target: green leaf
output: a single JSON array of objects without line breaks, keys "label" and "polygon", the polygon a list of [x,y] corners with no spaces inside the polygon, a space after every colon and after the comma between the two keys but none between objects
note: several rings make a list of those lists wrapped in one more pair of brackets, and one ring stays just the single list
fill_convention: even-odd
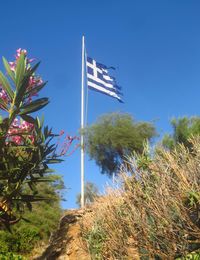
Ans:
[{"label": "green leaf", "polygon": [[44,128],[44,132],[45,140],[48,136],[49,130],[48,131],[48,126],[45,126]]},{"label": "green leaf", "polygon": [[47,168],[45,171],[45,173],[52,173],[56,171],[53,169]]},{"label": "green leaf", "polygon": [[21,118],[25,121],[29,123],[35,124],[35,119],[29,115],[21,115]]},{"label": "green leaf", "polygon": [[44,155],[45,156],[49,155],[50,154],[54,151],[55,151],[56,146],[57,145],[53,144],[51,145],[45,150]]},{"label": "green leaf", "polygon": [[33,88],[26,92],[26,96],[30,96],[35,93],[38,93],[47,83],[47,81]]},{"label": "green leaf", "polygon": [[4,110],[8,111],[8,109],[7,104],[2,100],[4,99],[0,99],[0,108],[1,106]]},{"label": "green leaf", "polygon": [[17,90],[17,92],[15,102],[15,106],[18,107],[21,101],[22,102],[26,96],[25,94],[28,86],[29,84],[29,82],[30,78],[35,71],[39,65],[41,63],[37,63],[33,68],[29,68],[23,77],[23,78],[19,87]]},{"label": "green leaf", "polygon": [[31,223],[31,221],[23,217],[21,219],[26,222],[29,223]]},{"label": "green leaf", "polygon": [[12,89],[7,79],[1,71],[0,72],[0,83],[5,91],[8,95],[12,102],[14,94]]},{"label": "green leaf", "polygon": [[39,63],[36,63],[33,67],[28,69],[27,72],[26,76],[29,77],[36,71],[39,66],[41,62],[37,62]]},{"label": "green leaf", "polygon": [[43,127],[44,123],[44,114],[42,114],[40,121],[41,129]]},{"label": "green leaf", "polygon": [[[40,130],[43,128],[44,120],[44,116],[43,114],[41,118],[37,117],[36,118],[36,123],[37,121],[36,127],[36,131],[37,129]],[[41,134],[42,136],[42,133],[43,132],[39,131]]]},{"label": "green leaf", "polygon": [[48,159],[47,158],[46,163],[49,164],[59,163],[65,160],[62,159]]},{"label": "green leaf", "polygon": [[41,123],[39,117],[36,117],[37,123],[38,130],[39,129],[41,129],[42,125],[41,127]]},{"label": "green leaf", "polygon": [[29,183],[42,182],[53,182],[55,181],[49,178],[46,178],[42,177],[43,178],[38,177],[39,178],[33,178],[35,179],[25,181],[25,183]]},{"label": "green leaf", "polygon": [[28,202],[39,201],[48,200],[47,198],[39,196],[33,195],[21,195],[20,197],[22,198],[15,198],[12,200],[17,201],[21,201]]},{"label": "green leaf", "polygon": [[21,53],[20,56],[17,61],[16,70],[16,78],[15,82],[16,84],[16,88],[19,89],[21,82],[24,76],[26,64],[25,63],[25,59],[26,61],[24,53]]},{"label": "green leaf", "polygon": [[[17,93],[15,101],[15,105],[18,107],[21,101],[22,101],[29,96],[31,91],[33,92],[32,90],[28,91],[27,90],[29,84],[30,78],[34,73],[38,67],[40,63],[39,61],[38,63],[31,68],[28,69],[25,74],[20,85],[18,91],[17,89]],[[42,89],[46,83],[47,82],[43,83],[43,87],[42,84],[39,86],[37,91],[38,91]],[[36,91],[36,88],[34,88],[34,91]]]},{"label": "green leaf", "polygon": [[3,59],[4,66],[8,74],[13,81],[15,81],[15,79],[14,72],[12,71],[8,62],[5,58],[4,56]]},{"label": "green leaf", "polygon": [[19,115],[22,115],[38,111],[39,110],[48,104],[49,102],[48,98],[41,98],[39,99],[38,99],[34,101],[29,104],[25,105],[21,107],[21,113],[20,111]]}]

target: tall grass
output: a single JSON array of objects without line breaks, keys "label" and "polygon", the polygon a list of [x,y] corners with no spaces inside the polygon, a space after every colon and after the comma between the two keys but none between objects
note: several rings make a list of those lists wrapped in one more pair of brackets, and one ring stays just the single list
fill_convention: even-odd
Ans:
[{"label": "tall grass", "polygon": [[159,149],[153,159],[144,155],[140,157],[135,156],[127,159],[126,167],[121,168],[121,173],[118,184],[120,188],[116,189],[109,189],[105,196],[99,197],[92,206],[92,211],[85,214],[82,225],[84,236],[86,240],[93,259],[174,259],[185,255],[200,248],[200,138],[191,139],[192,152],[180,145],[175,151],[171,152]]}]

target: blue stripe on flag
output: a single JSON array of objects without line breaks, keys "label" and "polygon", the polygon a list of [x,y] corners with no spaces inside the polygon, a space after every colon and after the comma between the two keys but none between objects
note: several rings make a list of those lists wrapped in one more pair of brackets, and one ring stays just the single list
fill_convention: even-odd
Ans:
[{"label": "blue stripe on flag", "polygon": [[121,98],[117,97],[119,98],[115,97],[114,97],[108,94],[98,90],[99,89],[93,88],[95,87],[88,86],[88,88],[95,91],[99,93],[103,93],[103,94],[116,99],[121,103],[124,103],[122,99],[121,101]]}]

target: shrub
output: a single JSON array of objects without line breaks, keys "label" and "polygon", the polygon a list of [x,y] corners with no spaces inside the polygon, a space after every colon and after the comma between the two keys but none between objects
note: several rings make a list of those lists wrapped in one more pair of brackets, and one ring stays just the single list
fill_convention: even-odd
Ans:
[{"label": "shrub", "polygon": [[39,63],[33,65],[33,59],[29,59],[26,50],[18,49],[14,62],[9,62],[3,57],[4,66],[6,70],[5,74],[0,71],[0,108],[2,113],[0,116],[0,223],[5,225],[9,229],[11,224],[14,224],[23,218],[23,213],[26,207],[31,210],[33,202],[37,202],[46,199],[38,189],[40,183],[48,183],[54,181],[50,176],[51,170],[48,165],[53,163],[57,163],[61,162],[60,156],[65,154],[75,137],[66,136],[64,145],[58,155],[57,148],[58,144],[54,143],[52,145],[52,140],[59,135],[52,134],[52,129],[43,126],[44,119],[34,118],[31,114],[41,109],[49,103],[48,98],[38,98],[38,94],[46,84],[36,73]]},{"label": "shrub", "polygon": [[19,255],[16,255],[12,253],[0,253],[0,259],[3,260],[28,260],[24,257]]},{"label": "shrub", "polygon": [[[99,249],[95,246],[96,240],[89,239],[92,232],[100,230],[103,235],[101,242],[101,246],[96,254],[100,255],[100,259],[121,259],[131,257],[134,259],[172,259],[184,256],[200,247],[200,224],[199,220],[200,192],[199,182],[200,174],[199,162],[200,160],[200,138],[190,140],[192,152],[183,145],[179,145],[178,149],[172,152],[163,150],[160,150],[153,159],[146,161],[143,168],[141,164],[142,160],[141,156],[135,157],[130,157],[127,162],[130,165],[126,168],[121,169],[121,176],[118,185],[119,189],[109,189],[106,195],[98,199],[92,206],[93,210],[85,215],[83,222],[83,229],[91,254],[93,248]],[[139,168],[137,162],[139,162]]]}]

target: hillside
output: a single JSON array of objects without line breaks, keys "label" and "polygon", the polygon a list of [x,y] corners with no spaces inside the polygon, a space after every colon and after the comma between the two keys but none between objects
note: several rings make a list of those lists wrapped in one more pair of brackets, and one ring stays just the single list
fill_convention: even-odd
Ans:
[{"label": "hillside", "polygon": [[50,239],[50,243],[42,255],[34,259],[37,260],[52,260],[57,259],[76,260],[97,259],[101,260],[142,259],[155,259],[159,260],[164,259],[200,259],[200,222],[199,218],[200,206],[200,189],[199,185],[200,173],[199,162],[200,164],[200,138],[194,138],[190,140],[190,149],[180,144],[174,151],[168,151],[161,149],[157,151],[153,158],[144,155],[132,158],[129,158],[129,168],[122,168],[116,187],[109,188],[104,196],[97,197],[94,203],[84,210],[70,210],[65,213],[60,222],[59,228]]},{"label": "hillside", "polygon": [[84,214],[84,211],[80,210],[67,210],[61,220],[58,229],[52,236],[50,239],[49,245],[44,251],[42,255],[34,258],[34,260],[51,260],[55,259],[62,260],[74,260],[78,259],[85,260],[89,260],[91,259],[87,251],[87,247],[85,243],[81,238],[80,221]]}]

